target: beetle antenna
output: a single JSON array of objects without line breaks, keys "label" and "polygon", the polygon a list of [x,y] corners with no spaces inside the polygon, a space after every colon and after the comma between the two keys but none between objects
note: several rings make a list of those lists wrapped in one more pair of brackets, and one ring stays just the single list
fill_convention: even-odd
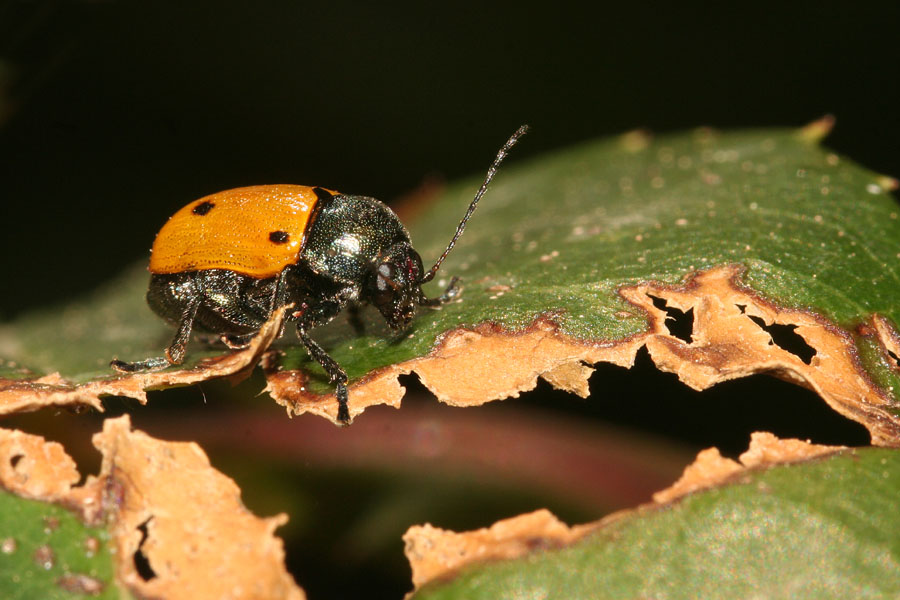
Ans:
[{"label": "beetle antenna", "polygon": [[519,127],[500,149],[488,170],[485,178],[469,207],[465,215],[459,224],[454,235],[443,254],[425,275],[419,280],[418,284],[423,284],[432,280],[444,260],[453,248],[455,244],[462,234],[469,219],[474,212],[479,201],[485,193],[491,181],[511,148],[518,142],[519,138],[528,132],[530,126],[526,124]]}]

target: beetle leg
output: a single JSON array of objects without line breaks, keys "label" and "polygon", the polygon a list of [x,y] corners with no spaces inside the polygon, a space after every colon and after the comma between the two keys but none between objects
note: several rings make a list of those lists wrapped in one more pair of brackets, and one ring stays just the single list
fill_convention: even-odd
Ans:
[{"label": "beetle leg", "polygon": [[348,425],[350,420],[348,405],[347,375],[343,368],[323,349],[310,337],[304,326],[298,324],[297,329],[298,335],[310,356],[320,364],[329,376],[331,382],[336,384],[336,394],[338,402],[338,411],[337,418],[343,425]]},{"label": "beetle leg", "polygon": [[189,341],[193,323],[200,305],[200,299],[196,298],[191,300],[182,313],[178,329],[172,341],[166,350],[165,355],[170,364],[180,364],[184,361],[185,348],[188,341]]},{"label": "beetle leg", "polygon": [[115,359],[110,362],[110,366],[117,371],[128,373],[158,369],[169,366],[169,360],[165,357],[153,357],[141,361],[131,362],[127,362]]},{"label": "beetle leg", "polygon": [[185,347],[189,339],[194,319],[201,302],[197,299],[191,301],[182,313],[178,330],[173,340],[165,352],[165,357],[154,357],[135,362],[126,362],[116,359],[110,362],[110,366],[116,370],[123,372],[136,372],[163,368],[168,366],[183,363]]},{"label": "beetle leg", "polygon": [[[269,313],[270,316],[278,309],[288,303],[288,292],[287,279],[288,269],[284,268],[280,273],[275,286],[272,296]],[[283,336],[286,322],[283,320],[277,336],[279,338]]]},{"label": "beetle leg", "polygon": [[420,288],[419,295],[418,304],[422,306],[428,306],[432,307],[441,305],[456,297],[459,293],[460,289],[458,286],[459,277],[454,276],[451,279],[449,284],[442,294],[434,298],[428,298],[422,293]]},{"label": "beetle leg", "polygon": [[226,334],[219,336],[220,341],[224,343],[229,349],[238,350],[247,348],[255,335],[255,333],[249,333],[251,334],[239,335],[234,335]]}]

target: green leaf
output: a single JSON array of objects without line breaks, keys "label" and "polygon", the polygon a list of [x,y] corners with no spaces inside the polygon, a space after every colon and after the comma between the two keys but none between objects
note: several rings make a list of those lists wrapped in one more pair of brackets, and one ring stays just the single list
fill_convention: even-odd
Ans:
[{"label": "green leaf", "polygon": [[0,340],[5,341],[7,365],[11,361],[20,371],[40,376],[58,371],[66,380],[77,383],[112,377],[114,373],[109,366],[110,359],[119,355],[159,355],[172,334],[169,327],[151,313],[144,299],[149,276],[145,265],[137,265],[90,294],[61,306],[50,307],[28,313],[0,332]]},{"label": "green leaf", "polygon": [[[436,357],[447,332],[490,324],[494,336],[528,332],[540,318],[568,343],[594,349],[626,344],[650,333],[666,333],[652,323],[653,306],[637,306],[623,296],[622,288],[650,282],[657,287],[691,285],[693,275],[724,266],[737,268],[733,286],[749,293],[752,301],[779,311],[797,310],[812,316],[819,329],[800,331],[794,316],[777,313],[775,324],[793,331],[822,358],[834,354],[819,342],[826,333],[846,346],[840,359],[841,377],[853,384],[848,398],[834,398],[813,375],[818,366],[757,361],[729,372],[730,361],[718,366],[718,380],[771,369],[816,389],[839,411],[868,425],[879,444],[900,436],[900,374],[896,347],[900,289],[900,227],[896,202],[887,191],[897,184],[817,145],[828,124],[822,121],[802,131],[781,129],[720,133],[704,130],[652,139],[638,134],[593,142],[536,159],[505,164],[438,278],[462,277],[461,297],[437,310],[422,309],[410,328],[401,335],[391,334],[372,308],[365,312],[366,334],[357,337],[344,318],[314,334],[362,390],[370,373],[399,364],[408,371],[422,366],[422,357]],[[22,367],[35,377],[58,371],[66,381],[80,383],[118,378],[106,366],[113,356],[128,360],[160,355],[172,332],[142,302],[148,274],[137,268],[91,298],[24,317],[0,332],[0,375],[22,378]],[[479,183],[480,177],[453,186],[411,226],[412,239],[427,265],[440,254]],[[312,380],[285,378],[301,394],[332,392],[326,376],[292,337],[279,343],[283,351],[269,369],[310,373]],[[218,351],[195,343],[188,351],[189,368]],[[455,382],[473,379],[464,364],[453,363]],[[598,361],[608,357],[569,354],[568,360]],[[653,356],[666,369],[682,371],[670,356],[668,364]],[[441,282],[428,284],[429,295],[440,294]],[[756,314],[758,329],[774,324]],[[694,355],[681,361],[688,367],[699,362]],[[687,382],[699,388],[716,381]],[[271,392],[278,398],[286,393],[284,386]],[[506,396],[526,388],[510,386]],[[735,338],[734,348],[751,342]],[[629,363],[624,349],[620,364]]]},{"label": "green leaf", "polygon": [[469,567],[451,581],[427,585],[412,597],[418,600],[545,598],[636,598],[683,599],[791,598],[796,599],[897,598],[900,594],[900,519],[894,505],[900,485],[900,451],[862,448],[814,461],[747,472],[731,484],[690,495],[673,504],[636,512],[611,522],[575,544],[560,550],[535,551],[524,558]]},{"label": "green leaf", "polygon": [[[629,151],[620,138],[598,141],[531,161],[504,166],[455,249],[442,267],[442,276],[461,275],[465,289],[461,301],[419,316],[410,335],[400,339],[367,338],[339,342],[331,351],[355,378],[379,366],[427,354],[438,335],[451,328],[490,321],[510,330],[523,330],[541,314],[552,313],[563,333],[585,340],[616,340],[645,331],[646,321],[640,316],[620,317],[632,308],[615,293],[620,286],[650,280],[677,285],[690,272],[738,262],[747,266],[744,283],[783,306],[812,310],[849,329],[874,312],[900,323],[900,268],[900,226],[897,203],[886,191],[885,178],[840,158],[791,130],[766,130],[716,134],[703,129],[695,133],[663,137]],[[455,186],[411,227],[411,236],[426,263],[439,255],[478,185],[474,179]],[[291,354],[295,364],[309,364],[301,350]],[[512,288],[501,295],[491,289],[499,286]],[[439,294],[439,285],[431,284],[429,296]]]},{"label": "green leaf", "polygon": [[[878,416],[860,417],[861,410],[830,400],[844,415],[864,421],[895,422],[898,414],[899,368],[870,324],[880,314],[896,338],[900,290],[900,227],[896,202],[887,191],[897,184],[817,145],[826,123],[818,123],[804,130],[769,130],[716,133],[706,130],[651,139],[634,134],[618,139],[603,140],[503,168],[441,272],[441,276],[461,275],[464,289],[460,299],[434,311],[423,310],[404,337],[385,337],[382,329],[359,339],[339,324],[320,339],[355,380],[383,367],[425,357],[437,350],[446,331],[489,323],[499,332],[525,332],[541,317],[552,322],[563,336],[577,344],[623,342],[650,331],[645,308],[637,307],[620,294],[621,288],[652,281],[658,288],[689,283],[692,274],[724,266],[736,266],[739,274],[735,285],[774,309],[802,311],[818,319],[820,332],[849,340],[843,363],[848,383],[859,377],[874,379],[879,387],[859,393],[869,405],[885,406]],[[479,183],[473,179],[450,188],[411,228],[412,238],[427,264],[438,256]],[[277,366],[315,373],[308,387],[320,393],[330,389],[323,372],[298,347],[287,349]],[[874,432],[876,439],[896,438],[896,423],[885,432]],[[825,358],[831,352],[795,330]],[[827,396],[807,374],[790,376],[807,382]],[[440,285],[430,284],[429,295],[439,294]],[[457,381],[466,380],[465,371],[456,372]],[[724,366],[722,378],[735,377]],[[857,355],[866,374],[858,373]]]},{"label": "green leaf", "polygon": [[106,528],[87,526],[68,510],[52,504],[22,498],[0,490],[0,597],[9,600],[40,598],[70,600],[92,598],[129,598],[128,594],[116,585],[113,576],[113,564]]}]

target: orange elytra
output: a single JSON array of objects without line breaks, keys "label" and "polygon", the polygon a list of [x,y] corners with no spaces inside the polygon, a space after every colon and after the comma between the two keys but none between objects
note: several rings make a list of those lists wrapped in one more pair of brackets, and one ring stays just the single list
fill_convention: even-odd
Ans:
[{"label": "orange elytra", "polygon": [[265,185],[233,189],[213,194],[192,202],[175,213],[160,230],[153,244],[149,269],[152,274],[167,274],[210,269],[225,269],[259,279],[277,276],[289,265],[296,263],[306,237],[307,228],[315,211],[318,199],[313,187],[294,185]]}]

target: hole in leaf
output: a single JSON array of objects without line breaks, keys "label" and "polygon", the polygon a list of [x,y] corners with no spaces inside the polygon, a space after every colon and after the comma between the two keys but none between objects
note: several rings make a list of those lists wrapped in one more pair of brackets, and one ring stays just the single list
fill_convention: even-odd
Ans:
[{"label": "hole in leaf", "polygon": [[141,578],[146,581],[153,579],[157,576],[155,572],[152,568],[147,558],[141,550],[148,536],[148,524],[152,518],[152,516],[138,527],[142,534],[140,542],[133,558],[136,570]]},{"label": "hole in leaf", "polygon": [[900,367],[900,357],[895,353],[891,350],[885,346],[884,350],[885,349],[887,353],[894,362],[894,366],[899,367]]},{"label": "hole in leaf", "polygon": [[[93,447],[90,441],[92,436],[102,425],[102,420],[95,411],[80,417],[69,417],[65,427],[61,427],[56,417],[50,415],[45,411],[5,415],[4,420],[4,427],[8,429],[16,429],[43,437],[47,441],[58,442],[65,448],[67,453],[75,462],[80,475],[78,486],[86,481],[88,474],[100,471],[101,456]],[[9,456],[10,464],[15,468],[23,456]],[[111,405],[110,410],[122,412],[117,405]]]},{"label": "hole in leaf", "polygon": [[17,453],[10,457],[10,463],[13,469],[15,469],[20,461],[24,458],[24,454],[18,453]]},{"label": "hole in leaf", "polygon": [[637,352],[634,367],[630,370],[607,363],[598,363],[590,380],[591,398],[585,400],[540,381],[536,393],[525,394],[506,411],[517,405],[535,406],[651,433],[687,444],[693,453],[715,445],[725,456],[736,457],[746,450],[752,431],[769,431],[783,438],[809,439],[818,444],[865,446],[871,444],[870,434],[863,426],[835,412],[812,390],[763,374],[722,382],[704,391],[696,391],[679,382],[676,375],[658,370],[644,347]]},{"label": "hole in leaf", "polygon": [[677,308],[668,306],[667,302],[664,298],[648,295],[652,300],[655,307],[666,312],[665,324],[670,334],[671,335],[689,344],[692,343],[692,332],[694,319],[693,308],[685,312]]},{"label": "hole in leaf", "polygon": [[795,355],[807,365],[811,364],[811,358],[817,354],[816,350],[806,342],[804,338],[795,332],[797,325],[789,325],[777,324],[767,325],[764,320],[759,317],[747,315],[751,320],[770,335],[773,343],[788,352]]}]

